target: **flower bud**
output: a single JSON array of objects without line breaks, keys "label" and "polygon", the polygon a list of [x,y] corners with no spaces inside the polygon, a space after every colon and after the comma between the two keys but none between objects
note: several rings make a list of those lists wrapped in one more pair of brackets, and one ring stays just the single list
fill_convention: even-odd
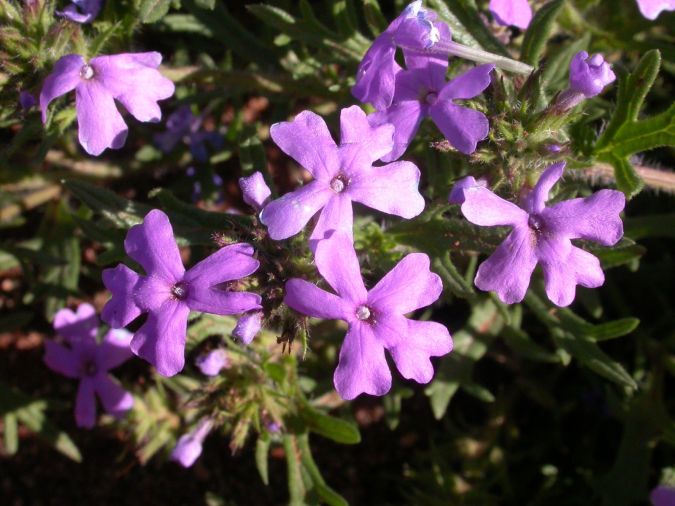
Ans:
[{"label": "flower bud", "polygon": [[180,437],[176,445],[171,454],[171,460],[178,462],[182,466],[186,468],[191,467],[201,454],[203,447],[203,442],[210,432],[213,426],[212,419],[202,419],[194,430]]},{"label": "flower bud", "polygon": [[243,177],[239,179],[239,183],[243,196],[245,202],[257,211],[261,210],[267,203],[271,194],[271,191],[260,172],[256,172],[248,177]]},{"label": "flower bud", "polygon": [[573,58],[570,65],[570,90],[583,94],[587,98],[593,97],[601,93],[605,86],[615,81],[616,77],[610,66],[601,54],[595,54],[589,57],[588,53],[584,51],[580,51]]},{"label": "flower bud", "polygon": [[242,316],[237,323],[233,331],[232,335],[246,345],[250,344],[253,339],[260,330],[262,325],[262,312],[257,311],[248,313]]},{"label": "flower bud", "polygon": [[229,367],[229,358],[225,349],[218,348],[197,357],[195,363],[202,373],[207,376],[217,376],[222,369]]}]

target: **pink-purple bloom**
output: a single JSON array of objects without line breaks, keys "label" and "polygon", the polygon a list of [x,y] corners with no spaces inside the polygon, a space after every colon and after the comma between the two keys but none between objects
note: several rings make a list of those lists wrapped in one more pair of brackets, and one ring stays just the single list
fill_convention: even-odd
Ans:
[{"label": "pink-purple bloom", "polygon": [[217,376],[221,371],[230,366],[229,358],[226,350],[222,348],[217,348],[208,352],[198,356],[195,362],[196,365],[205,376]]},{"label": "pink-purple bloom", "polygon": [[147,214],[142,224],[136,225],[129,230],[125,242],[125,248],[128,255],[144,269],[146,275],[140,275],[122,264],[113,269],[103,270],[103,282],[112,295],[102,311],[102,319],[114,328],[123,328],[143,313],[149,313],[146,321],[134,335],[130,345],[133,353],[153,364],[159,373],[165,376],[175,375],[183,369],[188,315],[191,310],[220,315],[230,315],[260,308],[261,298],[254,293],[231,291],[226,284],[249,275],[257,270],[259,262],[253,258],[254,250],[250,245],[243,243],[233,244],[222,248],[186,271],[183,265],[168,217],[162,211],[154,210]]},{"label": "pink-purple bloom", "polygon": [[246,345],[250,344],[262,327],[262,323],[263,313],[260,311],[255,311],[246,314],[240,317],[232,333],[232,335],[242,343]]},{"label": "pink-purple bloom", "polygon": [[133,406],[133,397],[107,372],[120,365],[133,355],[129,347],[131,334],[125,330],[109,330],[99,345],[96,341],[98,322],[94,308],[89,304],[81,304],[75,313],[69,309],[62,309],[56,313],[54,321],[54,330],[65,339],[63,344],[50,340],[45,342],[44,362],[50,369],[63,375],[80,381],[75,404],[75,419],[79,427],[92,428],[96,421],[96,395],[98,396],[106,412],[118,418],[122,417]]},{"label": "pink-purple bloom", "polygon": [[89,23],[97,17],[102,7],[103,0],[72,0],[72,3],[67,6],[61,11],[56,11],[57,15],[64,17],[74,22],[81,23]]},{"label": "pink-purple bloom", "polygon": [[95,57],[86,63],[82,56],[74,54],[67,55],[58,60],[52,72],[45,80],[40,96],[40,107],[42,111],[42,120],[46,123],[48,106],[54,99],[75,89],[79,142],[90,155],[98,155],[108,148],[119,149],[124,145],[129,130],[115,104],[115,100],[119,101],[132,116],[143,122],[158,122],[161,117],[161,111],[157,101],[168,98],[173,95],[175,89],[174,84],[157,70],[163,57],[155,51],[145,53],[129,53]]},{"label": "pink-purple bloom", "polygon": [[498,24],[506,26],[515,26],[521,29],[526,29],[529,25],[533,16],[532,10],[527,0],[490,0],[489,9],[495,20]]},{"label": "pink-purple bloom", "polygon": [[189,146],[192,155],[195,161],[202,163],[207,162],[209,158],[207,144],[215,148],[221,147],[223,143],[223,137],[216,132],[202,131],[202,118],[194,115],[189,106],[183,106],[171,114],[168,118],[166,124],[166,131],[155,136],[155,143],[166,153],[171,152],[180,140]]},{"label": "pink-purple bloom", "polygon": [[616,77],[610,66],[601,54],[597,53],[591,56],[585,51],[579,51],[573,58],[570,64],[570,71],[569,86],[571,90],[583,94],[586,98],[590,98],[600,94],[607,85],[615,81]]},{"label": "pink-purple bloom", "polygon": [[573,244],[572,240],[578,239],[597,242],[607,247],[616,244],[623,236],[623,226],[620,216],[625,204],[624,194],[616,190],[603,189],[586,198],[578,198],[560,202],[549,207],[545,206],[550,191],[563,174],[565,163],[561,162],[552,165],[544,171],[534,188],[525,198],[522,208],[501,198],[487,188],[476,186],[464,188],[464,202],[461,207],[462,212],[469,221],[479,226],[510,226],[513,230],[491,256],[480,265],[475,280],[476,286],[483,291],[494,291],[503,302],[510,304],[520,302],[524,297],[537,262],[542,266],[546,292],[550,300],[558,306],[567,306],[574,300],[576,285],[592,288],[601,286],[604,282],[604,275],[597,257]]},{"label": "pink-purple bloom", "polygon": [[675,487],[671,487],[664,485],[660,485],[653,489],[650,495],[650,501],[653,506],[675,506]]},{"label": "pink-purple bloom", "polygon": [[481,112],[457,104],[453,101],[474,98],[489,86],[491,80],[490,73],[495,68],[493,64],[480,65],[447,82],[445,76],[448,64],[447,60],[427,59],[424,65],[399,72],[396,77],[395,94],[391,105],[388,109],[370,114],[369,121],[374,126],[390,123],[395,127],[393,150],[381,158],[385,162],[396,160],[403,154],[414,137],[424,117],[430,117],[451,144],[462,153],[469,154],[474,152],[479,141],[487,137],[489,130],[488,118]]},{"label": "pink-purple bloom", "polygon": [[266,183],[262,174],[258,171],[257,171],[248,177],[243,177],[239,179],[239,185],[242,192],[243,200],[250,206],[257,211],[259,211],[270,201],[271,191],[269,187]]},{"label": "pink-purple bloom", "polygon": [[353,224],[352,202],[356,201],[374,209],[406,218],[411,218],[420,214],[425,206],[424,200],[418,190],[420,171],[412,162],[401,161],[381,166],[373,166],[374,162],[392,150],[394,127],[389,124],[374,127],[370,125],[364,112],[357,105],[342,110],[340,118],[341,138],[340,146],[335,144],[323,119],[311,111],[305,111],[297,115],[293,121],[274,124],[271,128],[271,137],[284,152],[293,158],[315,178],[312,182],[267,204],[260,214],[260,221],[267,226],[271,238],[277,240],[285,239],[298,233],[317,212],[321,211],[310,240],[312,244],[324,238],[331,231],[340,230],[351,236]]},{"label": "pink-purple bloom", "polygon": [[675,10],[675,0],[637,0],[638,7],[642,15],[646,18],[652,20],[656,19],[662,11],[670,11]]},{"label": "pink-purple bloom", "polygon": [[186,468],[191,467],[201,454],[203,449],[203,442],[213,428],[213,421],[207,418],[200,421],[192,431],[181,436],[171,454],[171,460],[178,462],[182,466]]},{"label": "pink-purple bloom", "polygon": [[362,393],[384,396],[391,387],[392,378],[385,355],[387,349],[402,377],[426,384],[433,378],[434,369],[429,357],[446,355],[452,348],[452,340],[446,326],[435,322],[411,320],[403,316],[438,300],[442,290],[441,278],[429,270],[429,257],[421,253],[408,254],[368,292],[365,287],[359,268],[359,263],[350,238],[344,234],[337,234],[319,242],[316,248],[315,261],[319,272],[336,293],[328,292],[305,280],[294,278],[287,282],[284,302],[293,309],[308,316],[347,321],[348,330],[340,351],[338,366],[334,374],[334,385],[341,397],[350,400]]},{"label": "pink-purple bloom", "polygon": [[[450,31],[446,24],[436,21],[436,13],[424,8],[421,0],[416,0],[408,5],[403,11],[373,43],[366,53],[357,70],[356,83],[352,90],[352,94],[363,103],[370,103],[378,110],[386,109],[391,103],[394,96],[395,75],[402,69],[395,60],[397,46],[403,48],[408,67],[414,66],[420,54],[434,46],[440,41],[450,41]],[[448,55],[443,55],[446,60]]]}]

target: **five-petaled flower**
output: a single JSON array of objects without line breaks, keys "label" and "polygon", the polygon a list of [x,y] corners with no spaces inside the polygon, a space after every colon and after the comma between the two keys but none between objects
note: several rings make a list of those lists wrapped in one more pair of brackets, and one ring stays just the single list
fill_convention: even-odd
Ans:
[{"label": "five-petaled flower", "polygon": [[124,145],[128,130],[123,118],[115,104],[115,100],[119,101],[132,116],[143,122],[158,122],[161,117],[161,111],[157,101],[168,98],[173,95],[175,89],[174,84],[157,70],[163,57],[155,51],[145,53],[129,53],[94,57],[87,63],[82,56],[74,54],[67,55],[58,60],[52,72],[45,80],[40,96],[40,107],[42,111],[42,120],[46,123],[48,106],[52,100],[75,89],[79,142],[90,155],[100,155],[106,148],[119,149]]},{"label": "five-petaled flower", "polygon": [[321,275],[337,293],[330,293],[305,280],[294,278],[287,282],[284,302],[293,309],[305,315],[329,319],[339,319],[348,322],[348,331],[340,351],[339,363],[334,374],[334,384],[341,397],[350,400],[361,394],[384,395],[390,390],[392,378],[385,356],[385,349],[389,351],[400,373],[406,378],[425,384],[431,380],[434,372],[430,357],[446,355],[452,348],[452,340],[446,326],[435,322],[410,320],[403,315],[434,303],[443,291],[440,277],[429,270],[429,257],[421,253],[408,254],[368,292],[365,287],[360,271],[357,257],[350,238],[344,234],[335,234],[317,244],[315,257],[316,265]]},{"label": "five-petaled flower", "polygon": [[166,121],[166,131],[155,135],[154,139],[157,146],[166,153],[170,153],[181,140],[189,146],[191,154],[196,162],[203,163],[207,162],[209,158],[207,143],[214,148],[220,148],[223,143],[223,138],[219,133],[212,131],[206,131],[202,130],[202,118],[194,115],[189,106],[183,106],[171,114]]},{"label": "five-petaled flower", "polygon": [[139,275],[121,263],[115,269],[106,269],[103,273],[103,282],[112,295],[102,312],[102,319],[115,328],[124,327],[143,313],[148,313],[147,320],[134,335],[130,345],[133,352],[154,365],[160,374],[167,376],[174,375],[183,369],[188,314],[190,310],[222,315],[236,314],[260,308],[261,297],[253,293],[232,291],[222,285],[249,275],[257,270],[259,262],[253,258],[254,249],[249,245],[242,243],[230,245],[222,248],[186,271],[167,216],[159,210],[152,210],[145,218],[142,224],[136,225],[129,230],[125,242],[126,253],[145,270],[145,276]]},{"label": "five-petaled flower", "polygon": [[565,164],[561,162],[552,165],[544,171],[533,190],[527,195],[522,208],[501,198],[483,186],[466,187],[463,191],[464,201],[460,210],[470,222],[482,226],[510,226],[513,230],[491,256],[480,265],[475,280],[476,286],[482,290],[495,292],[502,301],[509,304],[520,302],[524,297],[529,285],[531,275],[538,262],[542,266],[546,292],[550,300],[559,306],[567,306],[574,300],[576,284],[591,288],[602,286],[604,282],[604,274],[597,257],[573,245],[572,240],[577,239],[592,241],[608,246],[616,244],[623,235],[623,225],[619,214],[624,209],[625,199],[623,193],[613,190],[603,189],[588,197],[568,200],[546,207],[549,191],[562,176]]},{"label": "five-petaled flower", "polygon": [[376,127],[370,125],[364,112],[357,105],[342,110],[340,115],[341,141],[339,146],[335,144],[323,119],[310,111],[301,112],[292,122],[276,123],[271,128],[271,137],[284,152],[293,158],[314,177],[314,181],[269,203],[261,210],[260,221],[268,227],[270,237],[275,240],[285,239],[298,233],[317,212],[322,210],[310,239],[312,246],[332,231],[341,230],[351,237],[353,224],[352,200],[383,212],[407,218],[415,217],[421,213],[425,205],[424,200],[418,190],[420,171],[412,162],[400,161],[379,167],[373,166],[374,162],[391,151],[393,144],[393,126],[388,124]]},{"label": "five-petaled flower", "polygon": [[81,304],[75,313],[69,309],[63,309],[57,312],[54,319],[54,330],[66,340],[63,345],[51,340],[45,342],[44,362],[51,369],[69,378],[76,378],[80,380],[75,406],[75,418],[78,426],[91,429],[96,423],[96,403],[95,394],[99,397],[106,412],[118,418],[123,416],[133,406],[133,396],[121,387],[108,371],[120,365],[133,355],[129,347],[131,334],[125,330],[109,330],[99,345],[96,341],[98,322],[94,308],[89,304]]}]

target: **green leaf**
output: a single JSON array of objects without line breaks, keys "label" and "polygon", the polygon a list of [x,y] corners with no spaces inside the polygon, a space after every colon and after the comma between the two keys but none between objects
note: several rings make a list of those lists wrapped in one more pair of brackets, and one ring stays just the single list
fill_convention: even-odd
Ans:
[{"label": "green leaf", "polygon": [[536,66],[546,46],[546,44],[552,33],[555,21],[564,4],[565,0],[553,0],[538,9],[529,26],[524,36],[521,51],[521,60],[531,65]]},{"label": "green leaf", "polygon": [[270,440],[269,436],[264,436],[262,435],[257,438],[255,453],[255,460],[258,471],[263,482],[266,486],[269,485],[268,460],[268,454],[271,441]]},{"label": "green leaf", "polygon": [[356,444],[360,442],[361,438],[358,428],[355,424],[323,413],[315,409],[308,404],[304,404],[301,408],[299,412],[301,418],[309,430],[339,443],[344,444]]},{"label": "green leaf", "polygon": [[214,9],[216,4],[216,0],[195,0],[195,4],[199,7],[205,9],[213,10]]},{"label": "green leaf", "polygon": [[675,238],[675,214],[661,214],[659,215],[646,215],[634,217],[627,217],[624,221],[624,227],[625,235],[632,239],[636,240],[648,237],[652,237]]},{"label": "green leaf", "polygon": [[16,415],[13,413],[7,413],[4,417],[4,443],[5,449],[9,455],[14,455],[18,450],[19,443],[18,432],[18,421]]},{"label": "green leaf", "polygon": [[362,0],[365,20],[373,36],[377,37],[381,33],[387,28],[388,24],[386,19],[383,15],[380,8],[378,0]]},{"label": "green leaf", "polygon": [[637,328],[640,322],[638,318],[624,318],[600,324],[591,324],[568,309],[564,308],[559,310],[557,315],[563,328],[573,333],[578,336],[582,336],[597,341],[609,340],[627,335]]},{"label": "green leaf", "polygon": [[574,55],[582,50],[586,50],[589,46],[591,38],[591,33],[586,33],[578,39],[572,40],[565,40],[557,50],[549,51],[544,63],[541,67],[542,71],[542,81],[547,88],[553,90],[562,88],[566,83],[569,65]]},{"label": "green leaf", "polygon": [[588,247],[589,251],[600,259],[603,270],[627,264],[631,264],[638,261],[643,254],[647,251],[644,247],[625,237],[618,244],[610,248],[602,247]]},{"label": "green leaf", "polygon": [[171,5],[171,0],[142,0],[139,9],[139,14],[140,18],[143,23],[153,23],[158,21],[167,14]]},{"label": "green leaf", "polygon": [[327,485],[320,471],[313,458],[309,444],[309,438],[307,434],[303,434],[297,437],[298,448],[301,454],[302,465],[311,479],[314,489],[322,502],[330,506],[347,506],[348,504],[346,500],[331,488]]},{"label": "green leaf", "polygon": [[525,332],[512,326],[505,326],[500,335],[504,341],[513,351],[526,358],[535,361],[547,363],[560,363],[559,357],[533,341],[531,337]]},{"label": "green leaf", "polygon": [[299,451],[297,447],[297,438],[293,435],[283,435],[283,444],[286,456],[287,468],[287,475],[289,490],[289,506],[305,506],[304,500],[306,491],[302,476]]},{"label": "green leaf", "polygon": [[433,263],[434,272],[440,275],[444,283],[444,288],[449,290],[458,297],[466,299],[473,297],[475,293],[471,284],[467,282],[463,275],[457,269],[451,260],[449,251],[446,251],[444,256],[440,258],[434,258]]},{"label": "green leaf", "polygon": [[667,111],[643,120],[625,123],[617,132],[612,140],[600,153],[609,152],[614,156],[622,158],[640,152],[664,146],[675,146],[675,103]]}]

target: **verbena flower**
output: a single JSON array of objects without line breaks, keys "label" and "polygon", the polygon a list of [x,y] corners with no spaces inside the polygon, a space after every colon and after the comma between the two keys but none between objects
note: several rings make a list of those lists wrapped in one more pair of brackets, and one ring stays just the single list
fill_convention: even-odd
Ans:
[{"label": "verbena flower", "polygon": [[281,240],[297,234],[320,209],[320,215],[311,237],[311,244],[322,239],[332,230],[341,230],[351,236],[353,223],[352,200],[383,212],[411,219],[421,213],[424,207],[424,200],[418,190],[420,171],[412,162],[401,161],[378,167],[373,166],[374,162],[391,151],[393,144],[393,126],[388,124],[377,127],[370,126],[364,112],[357,105],[342,110],[340,118],[341,142],[339,146],[335,144],[323,119],[309,110],[300,113],[293,121],[273,124],[270,131],[271,137],[284,152],[293,158],[315,178],[312,182],[267,204],[260,214],[260,221],[267,226],[272,239]]},{"label": "verbena flower", "polygon": [[461,204],[465,201],[464,192],[467,188],[478,187],[482,187],[484,188],[488,186],[487,180],[483,178],[476,179],[472,176],[468,176],[455,183],[448,197],[449,204]]},{"label": "verbena flower", "polygon": [[80,380],[75,406],[75,419],[79,427],[92,428],[96,421],[96,403],[95,394],[99,397],[106,412],[118,418],[124,415],[133,406],[133,396],[121,387],[108,371],[120,365],[132,356],[129,346],[131,334],[124,330],[111,330],[105,335],[100,345],[96,341],[98,322],[94,308],[89,304],[81,304],[75,313],[69,309],[62,309],[56,313],[54,321],[54,330],[66,340],[63,345],[51,340],[45,342],[44,362],[51,369],[67,377]]},{"label": "verbena flower", "polygon": [[440,62],[434,59],[428,59],[424,66],[401,71],[397,74],[394,98],[390,108],[369,115],[369,121],[374,126],[390,123],[395,126],[393,150],[381,158],[384,161],[394,161],[403,154],[414,137],[424,117],[430,116],[433,121],[452,145],[462,153],[469,154],[474,152],[479,141],[487,137],[489,130],[488,118],[481,112],[457,104],[453,101],[472,98],[483,92],[491,82],[490,74],[495,66],[491,64],[480,65],[447,82],[445,76],[447,69],[447,60]]},{"label": "verbena flower", "polygon": [[527,0],[490,0],[489,9],[498,24],[506,26],[515,26],[521,29],[526,29],[529,25],[533,15],[532,10]]},{"label": "verbena flower", "polygon": [[653,506],[671,506],[675,505],[675,488],[664,485],[660,485],[654,488],[650,494],[650,501]]},{"label": "verbena flower", "polygon": [[642,15],[648,19],[653,20],[657,18],[662,11],[670,11],[675,10],[675,0],[637,0],[638,7]]},{"label": "verbena flower", "polygon": [[601,54],[595,54],[590,57],[586,51],[580,51],[573,58],[570,65],[569,88],[562,93],[560,95],[556,101],[556,107],[564,111],[571,109],[577,105],[586,98],[591,98],[601,93],[606,86],[615,81],[616,77],[611,68],[610,64],[606,62]]},{"label": "verbena flower", "polygon": [[186,271],[183,265],[168,217],[162,211],[154,210],[147,214],[142,224],[130,228],[125,241],[125,248],[128,255],[144,269],[145,275],[139,275],[121,263],[114,269],[103,270],[103,282],[112,295],[102,311],[102,319],[115,328],[125,327],[143,313],[148,313],[147,320],[134,335],[130,345],[133,352],[155,366],[160,374],[171,377],[183,369],[188,314],[191,310],[220,315],[230,315],[260,308],[260,297],[253,293],[232,291],[223,285],[249,275],[257,270],[259,262],[253,258],[254,249],[249,245],[242,243],[230,245],[222,248]]},{"label": "verbena flower", "polygon": [[559,306],[567,306],[574,300],[576,285],[592,288],[601,286],[604,282],[604,275],[598,259],[591,254],[573,245],[572,240],[579,239],[596,242],[608,246],[616,244],[623,235],[623,226],[619,214],[624,209],[625,201],[623,193],[614,190],[604,189],[588,197],[568,200],[546,207],[549,192],[562,175],[565,163],[561,162],[552,165],[544,171],[535,187],[526,197],[522,208],[501,198],[488,189],[477,186],[464,188],[464,201],[460,210],[470,222],[482,226],[510,226],[513,230],[491,256],[480,265],[475,280],[476,287],[486,291],[495,291],[500,299],[507,304],[520,302],[525,296],[533,270],[538,262],[542,266],[546,292],[550,300]]},{"label": "verbena flower", "polygon": [[343,399],[352,399],[360,394],[383,395],[389,391],[392,379],[385,355],[386,348],[403,377],[422,383],[430,382],[434,372],[430,357],[448,354],[452,348],[452,340],[446,327],[436,322],[410,320],[403,315],[431,304],[438,299],[442,291],[441,278],[429,270],[429,257],[421,253],[408,254],[368,292],[360,274],[358,260],[349,236],[338,234],[317,244],[315,259],[319,272],[336,293],[330,293],[303,279],[292,279],[287,282],[284,302],[293,309],[305,315],[328,319],[339,319],[348,322],[348,331],[340,351],[339,363],[334,374],[334,386]]},{"label": "verbena flower", "polygon": [[207,376],[217,376],[222,369],[229,367],[229,358],[226,350],[222,348],[217,348],[208,352],[198,356],[195,363],[202,373]]},{"label": "verbena flower", "polygon": [[27,111],[35,106],[37,102],[33,94],[25,90],[22,90],[19,95],[19,103],[21,107],[24,111]]},{"label": "verbena flower", "polygon": [[181,436],[171,454],[171,460],[178,462],[182,466],[186,468],[191,467],[201,454],[203,449],[203,442],[213,428],[213,423],[211,419],[202,419],[192,431]]},{"label": "verbena flower", "polygon": [[223,145],[223,138],[218,132],[209,132],[201,130],[202,122],[202,118],[195,116],[192,112],[189,106],[183,106],[171,114],[168,118],[166,124],[167,131],[155,135],[155,144],[166,153],[171,152],[180,141],[184,142],[189,147],[194,160],[200,163],[208,162],[209,156],[207,144],[217,149]]},{"label": "verbena flower", "polygon": [[42,120],[46,123],[48,106],[54,99],[75,89],[79,142],[90,155],[98,155],[108,148],[119,149],[124,145],[128,130],[123,118],[115,104],[116,99],[137,119],[144,122],[157,122],[161,117],[161,111],[157,101],[168,98],[173,95],[175,89],[174,84],[157,70],[163,57],[155,51],[145,53],[129,53],[95,57],[87,63],[82,56],[73,54],[62,57],[55,65],[51,74],[45,79],[40,96],[40,107],[42,111]]},{"label": "verbena flower", "polygon": [[417,51],[429,49],[441,40],[450,40],[450,31],[446,24],[441,22],[435,22],[437,16],[434,12],[422,7],[422,0],[417,0],[408,5],[404,10],[373,43],[366,53],[357,70],[356,83],[352,90],[352,94],[361,102],[370,103],[378,110],[385,109],[390,105],[394,95],[394,77],[401,68],[395,60],[396,46],[403,47],[407,66],[414,66],[418,56]]},{"label": "verbena flower", "polygon": [[246,345],[250,344],[262,327],[262,323],[263,313],[259,311],[248,313],[240,317],[231,335]]},{"label": "verbena flower", "polygon": [[242,192],[243,200],[250,206],[257,211],[259,211],[270,201],[271,191],[266,183],[262,174],[257,171],[250,176],[239,178],[239,185]]},{"label": "verbena flower", "polygon": [[57,15],[64,17],[74,22],[81,23],[90,23],[99,15],[104,0],[72,0],[72,3],[67,6],[61,11],[56,11]]}]

